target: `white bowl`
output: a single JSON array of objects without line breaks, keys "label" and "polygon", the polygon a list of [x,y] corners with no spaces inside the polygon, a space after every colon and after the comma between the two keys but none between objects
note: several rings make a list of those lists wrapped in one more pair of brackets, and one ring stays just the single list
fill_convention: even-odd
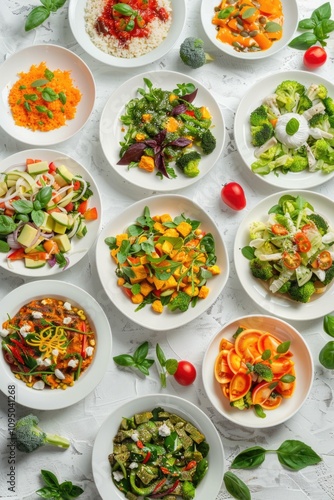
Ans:
[{"label": "white bowl", "polygon": [[268,217],[268,210],[277,203],[281,196],[286,195],[301,196],[305,199],[313,206],[315,211],[324,217],[331,227],[334,227],[334,202],[325,196],[309,191],[283,191],[272,195],[264,199],[251,209],[240,224],[236,234],[234,245],[234,261],[238,277],[242,286],[251,299],[261,308],[267,313],[280,317],[287,320],[313,320],[330,313],[333,309],[334,285],[330,284],[324,293],[313,296],[310,302],[306,303],[301,303],[270,292],[261,281],[253,276],[250,270],[249,260],[242,255],[241,249],[249,244],[249,226],[252,221],[267,221]]},{"label": "white bowl", "polygon": [[[84,238],[79,239],[74,236],[71,240],[72,249],[65,255],[69,257],[69,263],[66,269],[68,269],[80,261],[87,253],[95,241],[100,230],[102,221],[102,204],[100,194],[97,186],[91,174],[79,163],[68,155],[54,150],[46,149],[29,149],[14,154],[0,161],[0,171],[12,170],[14,167],[18,169],[23,168],[27,158],[41,159],[42,161],[53,162],[58,166],[64,163],[74,174],[82,176],[82,178],[89,182],[93,195],[89,200],[89,206],[97,208],[99,219],[87,222],[87,233]],[[25,267],[23,259],[15,261],[8,261],[6,253],[0,253],[0,267],[6,270],[19,275],[30,277],[46,277],[63,272],[63,268],[61,268],[57,265],[51,267],[47,264],[43,267],[35,269]]]},{"label": "white bowl", "polygon": [[177,41],[183,30],[186,18],[186,4],[185,0],[171,0],[172,8],[172,23],[169,31],[166,37],[158,47],[143,55],[133,58],[122,58],[111,55],[99,49],[91,40],[85,28],[85,9],[87,0],[71,0],[69,7],[69,22],[73,35],[81,47],[91,56],[95,59],[110,66],[122,68],[134,68],[150,64],[164,57],[172,48]]},{"label": "white bowl", "polygon": [[9,366],[4,359],[2,351],[0,355],[0,368],[2,375],[0,379],[0,390],[7,395],[9,385],[14,385],[16,389],[16,402],[29,408],[41,410],[51,410],[64,408],[74,404],[83,399],[94,390],[106,372],[110,360],[112,337],[109,321],[101,307],[92,296],[82,289],[70,283],[53,280],[41,280],[27,283],[9,293],[0,303],[0,328],[9,316],[13,317],[22,306],[35,299],[50,297],[65,300],[85,311],[88,319],[96,335],[96,348],[92,363],[73,385],[65,390],[58,389],[54,390],[36,390],[26,386],[23,381],[16,379]]},{"label": "white bowl", "polygon": [[207,36],[214,45],[223,52],[235,58],[250,60],[256,60],[269,57],[281,50],[289,43],[296,30],[298,23],[298,9],[296,0],[281,0],[282,4],[284,20],[283,27],[283,34],[281,39],[273,43],[269,49],[256,52],[240,52],[235,50],[231,45],[222,42],[216,38],[216,26],[212,22],[214,15],[215,9],[219,3],[215,0],[202,0],[201,7],[201,19],[204,30]]},{"label": "white bowl", "polygon": [[[262,104],[264,98],[273,93],[276,87],[284,80],[295,80],[307,87],[314,83],[326,85],[328,91],[328,95],[334,98],[334,84],[313,72],[293,70],[294,71],[279,72],[268,76],[254,83],[247,91],[241,100],[237,109],[234,122],[234,135],[236,144],[238,151],[246,165],[252,173],[251,165],[256,159],[254,155],[255,148],[251,143],[251,136],[249,119],[252,111]],[[334,177],[334,171],[330,173],[326,174],[320,171],[311,172],[307,169],[300,172],[289,172],[285,174],[273,171],[267,175],[254,174],[260,180],[276,188],[287,189],[310,189],[329,181]]]},{"label": "white bowl", "polygon": [[214,425],[206,414],[191,402],[176,396],[161,394],[151,394],[131,400],[114,410],[102,425],[96,437],[93,448],[92,461],[93,475],[96,486],[103,500],[124,500],[125,496],[116,488],[111,477],[111,468],[107,457],[113,451],[113,439],[117,432],[123,417],[130,417],[137,413],[150,410],[159,407],[177,414],[189,421],[199,429],[205,436],[210,448],[208,456],[209,465],[207,473],[196,490],[196,499],[200,500],[206,498],[214,499],[219,493],[224,473],[224,452],[221,439]]},{"label": "white bowl", "polygon": [[[95,84],[92,73],[86,64],[75,54],[69,50],[60,46],[44,44],[42,45],[35,45],[27,47],[15,53],[6,60],[0,67],[0,91],[1,93],[0,104],[1,127],[12,137],[26,144],[37,146],[48,146],[60,143],[68,139],[77,133],[86,123],[93,109],[95,101]],[[17,80],[19,72],[28,72],[32,65],[38,65],[42,62],[46,62],[47,68],[51,70],[59,69],[65,71],[69,71],[74,84],[82,93],[82,98],[78,104],[75,117],[71,120],[67,120],[65,125],[57,129],[44,132],[40,131],[34,131],[27,128],[16,125],[13,119],[11,111],[8,103],[8,97],[10,89]]]},{"label": "white bowl", "polygon": [[[227,419],[243,427],[258,428],[266,428],[281,424],[297,413],[307,398],[312,386],[314,371],[312,356],[307,344],[299,332],[285,321],[270,316],[260,315],[251,315],[238,318],[225,325],[215,336],[208,347],[204,357],[202,368],[203,383],[207,395],[217,411]],[[220,384],[216,381],[214,373],[215,360],[219,352],[220,339],[225,338],[233,342],[233,335],[241,324],[245,328],[251,328],[263,330],[272,334],[283,342],[290,341],[293,355],[292,359],[295,363],[296,381],[296,388],[291,398],[285,398],[277,409],[265,411],[267,417],[263,418],[258,417],[253,409],[241,410],[231,407],[228,400],[221,392]]]},{"label": "white bowl", "polygon": [[[177,195],[159,195],[136,202],[104,227],[98,239],[96,249],[96,260],[98,273],[103,287],[106,293],[115,306],[129,319],[146,328],[157,331],[165,331],[185,325],[205,312],[216,300],[222,291],[227,281],[229,273],[229,262],[226,247],[218,229],[213,221],[202,208],[188,198]],[[135,313],[136,306],[124,293],[121,286],[117,286],[117,278],[115,274],[116,265],[110,254],[109,248],[105,242],[105,238],[119,234],[124,233],[128,226],[134,223],[137,217],[142,214],[147,205],[150,210],[151,216],[160,214],[169,213],[173,218],[183,213],[188,217],[201,222],[200,228],[207,233],[212,233],[215,241],[215,251],[217,258],[217,264],[221,269],[221,274],[212,277],[208,282],[210,292],[207,298],[198,301],[195,307],[190,307],[186,312],[170,312],[166,306],[163,313],[157,316],[148,305]]]},{"label": "white bowl", "polygon": [[[158,192],[170,192],[185,188],[201,180],[213,167],[219,158],[223,149],[226,135],[223,115],[218,104],[207,89],[197,81],[187,75],[170,71],[151,71],[131,78],[124,83],[114,91],[108,100],[101,115],[100,126],[100,142],[105,155],[115,174],[118,174],[121,178],[134,186]],[[207,106],[212,116],[212,132],[217,140],[216,148],[210,155],[202,155],[199,167],[200,171],[198,176],[191,178],[177,172],[177,177],[168,179],[164,176],[162,180],[154,172],[148,173],[139,168],[128,169],[128,165],[118,165],[120,149],[119,143],[124,139],[124,127],[119,118],[124,114],[126,104],[132,99],[139,96],[137,89],[144,86],[144,77],[152,81],[154,87],[172,91],[179,83],[192,83],[199,90],[193,103],[196,106]]]}]

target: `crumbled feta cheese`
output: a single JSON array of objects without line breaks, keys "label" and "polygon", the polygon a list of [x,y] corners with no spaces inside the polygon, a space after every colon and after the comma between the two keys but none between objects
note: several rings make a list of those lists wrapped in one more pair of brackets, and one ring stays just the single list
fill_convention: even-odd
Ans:
[{"label": "crumbled feta cheese", "polygon": [[54,356],[58,356],[59,352],[58,349],[53,349],[52,352],[53,357]]},{"label": "crumbled feta cheese", "polygon": [[139,439],[139,434],[136,432],[135,432],[131,435],[131,439],[135,442],[137,442]]},{"label": "crumbled feta cheese", "polygon": [[114,471],[113,474],[114,480],[117,482],[121,481],[124,477],[123,473],[119,471]]},{"label": "crumbled feta cheese", "polygon": [[44,358],[37,358],[36,361],[37,365],[40,366],[50,366],[51,364],[51,360],[48,358],[42,359]]},{"label": "crumbled feta cheese", "polygon": [[63,320],[63,324],[66,324],[67,325],[71,323],[72,319],[71,317],[65,317]]},{"label": "crumbled feta cheese", "polygon": [[137,462],[133,462],[129,464],[129,468],[132,469],[138,468],[138,466],[139,466]]},{"label": "crumbled feta cheese", "polygon": [[70,361],[69,359],[68,366],[69,367],[76,368],[78,365],[79,361],[76,359],[71,359]]},{"label": "crumbled feta cheese", "polygon": [[94,349],[93,347],[89,346],[87,347],[86,347],[85,351],[87,356],[89,356],[89,357],[93,355]]},{"label": "crumbled feta cheese", "polygon": [[32,317],[35,319],[41,319],[43,317],[43,313],[39,311],[33,311],[32,313]]},{"label": "crumbled feta cheese", "polygon": [[64,380],[65,379],[65,375],[58,369],[56,369],[54,373],[57,378],[61,380]]},{"label": "crumbled feta cheese", "polygon": [[38,381],[37,381],[33,384],[32,388],[38,390],[43,390],[45,386],[45,385],[44,381],[40,380]]},{"label": "crumbled feta cheese", "polygon": [[2,329],[0,332],[0,336],[5,337],[10,333],[9,330],[5,329]]},{"label": "crumbled feta cheese", "polygon": [[20,328],[20,332],[23,337],[26,337],[27,336],[29,331],[31,330],[31,326],[27,324],[25,325],[24,325]]},{"label": "crumbled feta cheese", "polygon": [[171,430],[165,423],[159,427],[159,431],[158,432],[160,436],[165,437],[170,435],[171,434]]},{"label": "crumbled feta cheese", "polygon": [[72,309],[71,304],[69,302],[65,302],[64,304],[64,308],[69,311]]}]

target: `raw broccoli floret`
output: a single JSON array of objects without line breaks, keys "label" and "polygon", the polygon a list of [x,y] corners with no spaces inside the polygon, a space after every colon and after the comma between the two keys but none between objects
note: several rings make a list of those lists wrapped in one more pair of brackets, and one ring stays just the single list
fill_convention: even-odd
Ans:
[{"label": "raw broccoli floret", "polygon": [[293,161],[293,157],[287,154],[280,156],[274,160],[269,163],[269,166],[271,170],[273,170],[277,168],[280,168],[285,171],[290,169],[291,164],[292,166]]},{"label": "raw broccoli floret", "polygon": [[327,96],[327,88],[322,84],[312,84],[308,89],[306,93],[310,100],[312,101],[316,99],[325,99]]},{"label": "raw broccoli floret", "polygon": [[250,261],[250,268],[253,275],[256,278],[266,281],[273,277],[274,273],[274,269],[272,265],[267,261],[263,261],[258,258],[255,258]]},{"label": "raw broccoli floret", "polygon": [[334,160],[334,150],[324,138],[322,138],[315,141],[315,142],[311,147],[312,153],[313,151],[314,157],[318,160],[323,160],[330,163]]},{"label": "raw broccoli floret", "polygon": [[186,293],[181,291],[178,294],[172,301],[168,303],[168,308],[172,311],[174,311],[178,309],[182,312],[186,311],[188,308],[191,300],[191,296],[190,296]]},{"label": "raw broccoli floret", "polygon": [[291,286],[291,281],[288,281],[286,282],[279,288],[278,293],[283,293],[281,294],[288,293],[289,290]]},{"label": "raw broccoli floret", "polygon": [[254,146],[258,147],[263,145],[264,144],[273,136],[274,132],[273,126],[269,123],[263,123],[263,124],[256,126],[251,126],[251,134],[252,138],[251,141]]},{"label": "raw broccoli floret", "polygon": [[297,103],[297,95],[302,96],[305,92],[305,86],[296,81],[289,80],[285,80],[280,84],[276,87],[275,93],[277,96],[277,101],[279,106],[284,108],[290,112],[294,109]]},{"label": "raw broccoli floret", "polygon": [[308,219],[312,221],[316,226],[322,236],[327,233],[328,229],[328,225],[321,215],[317,214],[310,214],[309,216],[308,214]]},{"label": "raw broccoli floret", "polygon": [[289,290],[288,291],[290,298],[294,300],[299,302],[306,303],[308,302],[315,291],[315,287],[312,281],[309,281],[303,285],[299,287],[297,283],[296,284],[292,284]]},{"label": "raw broccoli floret", "polygon": [[293,161],[290,166],[289,169],[290,171],[295,172],[299,172],[307,168],[308,166],[308,162],[307,158],[303,156],[296,155],[294,156],[293,157]]},{"label": "raw broccoli floret", "polygon": [[243,397],[235,401],[231,402],[230,401],[230,406],[234,407],[240,410],[242,410],[250,408],[253,404],[252,400],[251,391],[248,391],[246,395]]},{"label": "raw broccoli floret", "polygon": [[304,95],[302,95],[299,100],[297,107],[297,113],[301,114],[308,109],[312,107],[312,102],[308,96]]},{"label": "raw broccoli floret", "polygon": [[325,272],[325,278],[322,283],[325,285],[327,285],[332,282],[332,281],[334,277],[334,264],[332,264],[332,266],[328,269]]},{"label": "raw broccoli floret", "polygon": [[330,124],[328,120],[328,115],[324,113],[316,113],[309,121],[309,126],[312,127],[320,128],[322,130],[326,131],[330,128]]},{"label": "raw broccoli floret", "polygon": [[325,107],[326,112],[329,116],[333,116],[334,114],[334,99],[330,97],[325,97],[327,98],[323,99],[323,103]]},{"label": "raw broccoli floret", "polygon": [[63,448],[69,448],[70,443],[67,439],[60,436],[46,433],[38,427],[39,420],[36,416],[29,414],[16,422],[13,438],[16,440],[16,446],[18,450],[29,453],[44,445],[50,444],[51,445]]},{"label": "raw broccoli floret", "polygon": [[206,130],[202,136],[201,139],[201,147],[204,154],[210,154],[215,149],[216,145],[216,138],[215,138],[210,130]]},{"label": "raw broccoli floret", "polygon": [[253,241],[253,239],[261,238],[263,237],[263,233],[266,229],[266,225],[263,222],[259,221],[252,221],[249,226],[249,233],[250,237]]},{"label": "raw broccoli floret", "polygon": [[266,108],[263,104],[250,113],[250,123],[252,126],[256,126],[261,125],[264,123],[268,123],[268,117]]},{"label": "raw broccoli floret", "polygon": [[196,177],[200,172],[199,168],[198,168],[200,160],[201,160],[201,156],[198,152],[194,151],[189,152],[183,155],[176,161],[176,165],[186,176],[191,177]]},{"label": "raw broccoli floret", "polygon": [[188,37],[181,44],[179,52],[181,60],[188,66],[194,69],[203,66],[204,64],[213,60],[211,56],[204,51],[204,43],[201,39],[193,37]]}]

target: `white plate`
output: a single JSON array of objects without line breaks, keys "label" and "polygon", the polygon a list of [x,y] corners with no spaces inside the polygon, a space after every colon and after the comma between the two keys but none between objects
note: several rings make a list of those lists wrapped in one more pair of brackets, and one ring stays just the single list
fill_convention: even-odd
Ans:
[{"label": "white plate", "polygon": [[83,399],[96,387],[106,372],[110,359],[112,336],[108,320],[103,310],[93,297],[84,290],[70,283],[54,280],[41,280],[27,283],[9,293],[0,303],[0,327],[8,318],[7,314],[12,317],[18,312],[21,307],[32,300],[49,297],[65,299],[73,305],[80,306],[85,312],[96,334],[96,348],[94,358],[91,364],[74,385],[66,390],[35,390],[26,386],[24,382],[16,379],[9,366],[5,361],[1,351],[0,358],[0,368],[1,372],[0,383],[0,390],[7,395],[9,385],[15,385],[15,391],[16,403],[33,409],[44,410],[51,410],[64,408],[74,404]]},{"label": "white plate", "polygon": [[233,47],[226,43],[221,42],[216,36],[217,31],[215,25],[211,23],[214,16],[215,9],[220,2],[216,0],[202,0],[201,7],[201,19],[204,30],[207,36],[214,45],[223,52],[235,58],[250,60],[256,60],[272,56],[285,47],[290,41],[296,30],[298,23],[298,9],[296,0],[281,0],[282,4],[284,19],[283,30],[283,34],[281,39],[273,43],[269,49],[263,51],[253,52],[242,52],[236,51]]},{"label": "white plate", "polygon": [[[4,62],[0,68],[0,114],[1,118],[0,125],[10,136],[26,144],[37,146],[48,146],[60,143],[68,139],[78,132],[86,123],[93,109],[95,100],[95,85],[93,76],[87,65],[76,55],[69,50],[59,46],[43,44],[44,45],[35,45],[27,47],[15,53]],[[18,72],[28,72],[31,66],[40,64],[42,62],[46,62],[47,67],[51,70],[59,69],[65,71],[70,71],[71,77],[75,86],[81,91],[82,97],[77,107],[75,118],[71,120],[67,120],[65,125],[57,129],[45,132],[39,131],[33,131],[27,128],[16,125],[13,119],[11,111],[8,103],[8,97],[10,89],[19,78]]]},{"label": "white plate", "polygon": [[[218,229],[211,218],[206,214],[204,210],[188,198],[177,195],[159,195],[136,202],[104,227],[98,239],[96,250],[96,260],[98,273],[103,287],[108,296],[115,306],[129,319],[146,328],[157,331],[165,331],[185,325],[206,311],[215,301],[222,291],[227,281],[229,273],[229,262],[226,248]],[[210,292],[207,298],[198,301],[195,307],[190,307],[186,312],[171,312],[165,307],[163,313],[159,315],[153,312],[149,305],[140,310],[135,312],[136,307],[123,292],[122,287],[117,286],[117,278],[115,274],[116,265],[110,254],[110,250],[104,240],[108,237],[123,233],[144,211],[145,206],[149,207],[151,216],[160,214],[169,213],[173,218],[183,213],[189,218],[201,221],[200,228],[214,236],[217,261],[222,273],[209,280],[208,285]]]},{"label": "white plate", "polygon": [[[267,428],[283,423],[297,413],[307,398],[312,386],[314,371],[312,356],[306,342],[297,330],[284,321],[270,316],[251,315],[236,319],[225,325],[222,329],[213,339],[208,347],[203,361],[202,372],[204,387],[207,395],[211,402],[219,413],[229,420],[241,426],[253,428]],[[240,325],[247,328],[254,328],[270,332],[282,341],[291,341],[291,348],[296,374],[296,386],[295,391],[291,398],[284,399],[276,410],[267,410],[265,419],[257,417],[253,409],[242,411],[231,407],[228,400],[223,395],[219,384],[216,380],[214,374],[215,360],[219,352],[219,343],[223,337],[233,342],[233,335]]]},{"label": "white plate", "polygon": [[312,320],[323,316],[330,313],[333,309],[334,288],[333,284],[329,285],[326,292],[315,296],[309,303],[302,303],[285,298],[269,292],[261,282],[261,281],[253,277],[250,270],[249,260],[242,255],[241,249],[245,246],[249,245],[250,240],[249,235],[249,227],[250,223],[257,220],[265,222],[268,218],[268,210],[277,203],[280,197],[284,195],[301,196],[307,200],[313,206],[315,211],[323,216],[333,228],[334,226],[334,202],[325,196],[313,192],[299,190],[301,191],[290,191],[280,192],[269,196],[256,205],[247,215],[242,221],[236,234],[234,246],[234,261],[237,273],[242,286],[251,299],[260,307],[269,313],[287,320]]},{"label": "white plate", "polygon": [[186,4],[185,0],[171,0],[172,8],[172,24],[167,36],[160,45],[147,54],[134,58],[122,58],[113,56],[102,51],[92,42],[85,28],[85,9],[87,0],[70,0],[69,11],[69,22],[73,35],[81,47],[91,56],[97,60],[114,67],[125,68],[134,68],[150,64],[164,57],[174,46],[183,30],[186,18]]},{"label": "white plate", "polygon": [[[285,80],[295,80],[301,83],[306,87],[310,86],[312,83],[323,84],[327,87],[329,96],[334,97],[334,84],[312,72],[302,71],[288,71],[273,74],[258,81],[249,88],[240,102],[235,116],[234,127],[234,135],[238,151],[247,166],[251,170],[251,165],[256,159],[254,156],[254,147],[251,143],[251,137],[249,119],[252,111],[262,104],[263,99],[274,92],[276,87]],[[285,175],[281,173],[275,172],[263,176],[256,174],[257,178],[277,188],[288,189],[308,189],[313,188],[330,180],[334,175],[334,171],[326,175],[320,171],[312,172],[305,170],[300,172],[289,172]]]},{"label": "white plate", "polygon": [[105,421],[97,434],[93,448],[92,463],[94,481],[103,500],[124,500],[125,496],[115,487],[111,477],[111,470],[108,455],[113,451],[113,439],[117,432],[123,417],[130,417],[137,413],[151,410],[157,407],[161,407],[167,411],[174,412],[195,425],[205,436],[210,448],[208,456],[209,465],[207,473],[196,490],[196,499],[201,500],[205,498],[213,500],[219,493],[224,473],[224,452],[220,436],[210,419],[195,404],[176,396],[161,394],[150,394],[127,402],[113,411]]},{"label": "white plate", "polygon": [[[65,255],[69,257],[70,262],[66,270],[80,261],[86,254],[94,243],[100,230],[102,219],[102,205],[99,190],[93,178],[83,166],[71,157],[63,153],[54,150],[46,149],[31,149],[18,152],[0,161],[0,171],[12,170],[14,166],[16,168],[24,167],[26,158],[33,158],[43,160],[41,161],[55,162],[57,166],[64,164],[74,173],[82,176],[85,180],[89,182],[93,195],[89,200],[89,206],[97,208],[99,216],[97,220],[87,222],[87,233],[84,238],[79,239],[74,236],[71,241],[72,245],[72,250]],[[64,271],[57,265],[51,267],[47,264],[43,267],[35,269],[26,268],[22,260],[13,261],[9,262],[6,257],[8,255],[0,252],[0,267],[14,273],[22,276],[35,277],[45,277],[57,274]]]},{"label": "white plate", "polygon": [[[219,106],[207,89],[197,81],[184,74],[170,71],[153,71],[135,76],[120,86],[109,98],[102,113],[100,124],[100,141],[105,155],[113,170],[129,183],[156,192],[170,192],[184,188],[200,180],[211,170],[218,159],[223,149],[226,135],[223,116]],[[199,165],[200,173],[197,177],[191,178],[179,173],[176,179],[159,178],[154,172],[148,173],[138,168],[133,168],[129,170],[127,165],[118,165],[120,148],[119,144],[124,135],[120,118],[125,112],[125,105],[132,99],[139,96],[137,89],[144,86],[144,78],[151,80],[154,87],[159,87],[165,90],[174,90],[177,84],[184,83],[192,83],[197,88],[198,92],[193,104],[197,106],[207,106],[212,116],[212,132],[217,140],[217,145],[214,151],[208,155],[203,155]]]}]

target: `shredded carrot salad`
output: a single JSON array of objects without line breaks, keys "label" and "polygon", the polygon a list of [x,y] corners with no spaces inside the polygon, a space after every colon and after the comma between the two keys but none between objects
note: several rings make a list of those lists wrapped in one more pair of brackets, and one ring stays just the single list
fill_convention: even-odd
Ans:
[{"label": "shredded carrot salad", "polygon": [[45,62],[41,62],[38,66],[32,65],[28,73],[20,72],[18,81],[14,84],[10,90],[8,100],[12,113],[16,125],[28,128],[33,130],[48,131],[59,128],[65,125],[66,121],[74,118],[76,113],[76,108],[81,99],[82,95],[79,89],[74,86],[70,73],[70,71],[63,71],[59,69],[52,71],[48,69]]}]

